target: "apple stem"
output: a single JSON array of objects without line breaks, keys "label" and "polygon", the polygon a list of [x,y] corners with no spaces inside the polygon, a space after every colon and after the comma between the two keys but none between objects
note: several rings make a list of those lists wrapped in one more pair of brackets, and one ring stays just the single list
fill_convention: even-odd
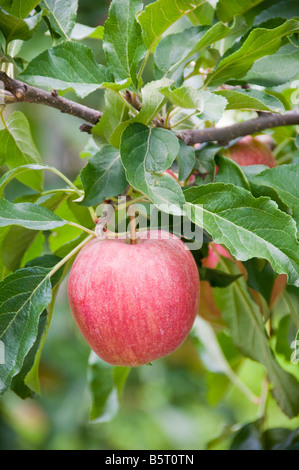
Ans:
[{"label": "apple stem", "polygon": [[130,245],[135,245],[137,244],[136,227],[137,229],[136,218],[136,213],[135,208],[132,204],[132,206],[128,207],[128,212],[130,223]]}]

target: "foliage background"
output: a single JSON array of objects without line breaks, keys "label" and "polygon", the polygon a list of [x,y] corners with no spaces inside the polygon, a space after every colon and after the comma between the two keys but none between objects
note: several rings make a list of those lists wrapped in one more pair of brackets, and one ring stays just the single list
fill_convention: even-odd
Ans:
[{"label": "foliage background", "polygon": [[[61,287],[55,308],[51,327],[43,353],[41,368],[41,378],[42,396],[37,400],[22,401],[10,391],[0,400],[0,449],[178,449],[230,448],[232,433],[245,424],[257,420],[264,411],[254,405],[222,375],[209,371],[204,367],[202,354],[190,339],[171,357],[157,361],[153,367],[147,366],[132,370],[124,390],[120,412],[111,422],[94,424],[88,422],[90,403],[86,379],[86,366],[90,350],[79,333],[71,316],[66,293],[67,279]],[[21,105],[30,121],[35,141],[45,163],[51,164],[65,173],[70,179],[74,178],[85,164],[79,156],[87,141],[87,136],[73,130],[77,123],[76,118],[63,115],[52,109]],[[234,348],[223,335],[223,341],[227,341],[226,351],[230,356],[240,378],[256,395],[260,395],[264,377],[263,366],[246,358],[240,361]],[[105,22],[110,1],[98,1],[86,0],[80,3],[78,22],[94,26]],[[269,397],[264,428],[283,427],[294,429],[299,426],[299,418],[289,420],[279,409],[274,400]],[[22,51],[23,57],[28,60],[48,46],[47,41],[41,30],[32,40],[27,42]],[[85,103],[100,110],[103,106],[103,90],[90,94]],[[9,186],[8,199],[13,200],[26,189],[19,183],[15,182]],[[54,187],[56,179],[50,174],[46,174],[46,187]],[[276,308],[283,318],[286,307],[281,301]],[[97,58],[101,64],[104,60],[104,54],[100,48]],[[70,98],[78,99],[69,94]]]}]

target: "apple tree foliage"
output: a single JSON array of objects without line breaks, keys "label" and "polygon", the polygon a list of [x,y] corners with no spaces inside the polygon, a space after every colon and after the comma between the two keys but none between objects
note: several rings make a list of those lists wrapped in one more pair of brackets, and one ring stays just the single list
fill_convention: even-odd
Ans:
[{"label": "apple tree foliage", "polygon": [[[201,226],[204,231],[204,246],[193,253],[202,279],[212,287],[214,299],[222,314],[220,326],[199,318],[191,335],[195,342],[204,347],[212,362],[205,364],[207,369],[225,375],[238,387],[245,389],[232,365],[221,341],[223,330],[238,349],[239,359],[246,357],[263,364],[270,391],[284,414],[291,418],[299,416],[299,370],[296,361],[291,362],[291,342],[299,328],[299,250],[298,237],[299,215],[299,142],[294,121],[287,120],[294,115],[298,103],[299,27],[299,4],[293,1],[229,0],[157,0],[145,6],[141,0],[112,0],[106,25],[93,28],[75,22],[79,0],[0,0],[0,54],[2,81],[1,95],[0,166],[0,340],[5,344],[5,364],[0,365],[0,394],[4,393],[10,388],[23,399],[40,393],[38,370],[43,347],[50,325],[56,294],[78,251],[94,234],[95,225],[94,216],[97,206],[111,198],[117,205],[117,196],[130,194],[131,198],[144,198],[163,210],[179,216],[186,210],[193,224]],[[105,91],[105,106],[85,128],[91,136],[82,156],[86,158],[86,165],[76,180],[71,181],[57,169],[45,164],[33,140],[29,121],[19,105],[17,111],[9,102],[24,101],[49,105],[82,118],[72,106],[63,110],[62,103],[70,90],[76,94],[79,108],[84,106],[86,97],[100,88]],[[274,141],[278,167],[271,169],[257,166],[241,167],[223,156],[223,149],[235,142],[236,136],[228,132],[225,141],[214,138],[204,139],[224,116],[230,116],[228,126],[255,119],[255,133],[269,133]],[[129,370],[110,366],[91,354],[87,375],[93,401],[91,418],[103,422],[116,414],[119,405],[118,400]],[[52,44],[27,63],[22,58],[22,46],[28,41],[34,41],[36,31],[46,25]],[[202,262],[212,241],[225,246],[237,262],[222,258],[216,270],[204,268]],[[6,200],[6,188],[15,178],[32,190],[16,200]],[[277,275],[286,275],[288,282],[281,296],[277,311],[270,302]],[[44,191],[44,172],[52,172],[62,181],[62,188]],[[258,126],[261,119],[285,116],[285,125]],[[197,130],[204,130],[200,148],[188,144],[188,138]],[[103,48],[106,63],[99,64],[96,59],[98,48]],[[179,175],[177,179],[166,172],[170,168]],[[52,95],[52,102],[47,102],[45,91]],[[243,391],[250,397],[250,389]]]}]

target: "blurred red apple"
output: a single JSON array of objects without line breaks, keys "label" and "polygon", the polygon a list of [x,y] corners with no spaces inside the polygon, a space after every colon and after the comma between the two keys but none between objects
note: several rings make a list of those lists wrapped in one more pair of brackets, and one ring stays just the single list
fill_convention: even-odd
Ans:
[{"label": "blurred red apple", "polygon": [[215,269],[217,266],[220,260],[219,255],[223,256],[227,258],[232,259],[231,256],[227,250],[221,245],[217,244],[213,242],[213,243],[209,245],[209,250],[208,257],[204,259],[203,258],[202,265],[206,267],[211,269]]},{"label": "blurred red apple", "polygon": [[229,158],[233,160],[241,166],[258,165],[264,165],[272,168],[277,166],[276,160],[268,144],[264,143],[262,136],[254,137],[250,136],[246,136],[238,141],[236,144],[226,150],[224,155]]},{"label": "blurred red apple", "polygon": [[197,313],[199,301],[200,284],[197,266],[191,253],[180,239],[173,235],[163,231],[149,231],[138,234],[137,244],[133,245],[127,240],[92,240],[82,249],[75,261],[71,270],[68,289],[69,301],[74,318],[85,339],[98,356],[110,364],[121,366],[137,366],[145,364],[170,354],[183,343],[191,329]]}]

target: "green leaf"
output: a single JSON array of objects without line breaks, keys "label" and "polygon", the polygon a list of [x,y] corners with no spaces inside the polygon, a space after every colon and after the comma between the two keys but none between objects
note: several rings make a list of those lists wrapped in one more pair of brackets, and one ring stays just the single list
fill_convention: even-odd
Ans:
[{"label": "green leaf", "polygon": [[267,21],[273,18],[278,18],[291,19],[299,16],[299,6],[297,0],[280,0],[282,1],[267,2],[266,7],[262,11],[255,19],[255,24],[259,24],[259,23]]},{"label": "green leaf", "polygon": [[23,257],[26,252],[35,240],[38,235],[38,232],[21,227],[15,226],[10,228],[10,229],[3,241],[1,247],[2,258],[5,265],[10,271],[14,271],[20,268],[20,264]]},{"label": "green leaf", "polygon": [[125,172],[121,161],[119,149],[118,150],[111,146],[103,146],[101,150],[90,159],[86,167],[82,171],[80,175],[85,193],[85,197],[82,204],[88,206],[99,204],[110,197],[118,196],[126,188],[128,184],[126,180]]},{"label": "green leaf", "polygon": [[121,148],[121,159],[126,172],[126,176],[129,183],[136,189],[147,195],[160,210],[178,215],[182,214],[185,200],[181,189],[177,182],[170,176],[161,174],[170,167],[179,153],[180,149],[178,140],[174,134],[167,130],[159,128],[150,128],[138,123],[134,123],[129,125],[122,135]]},{"label": "green leaf", "polygon": [[178,177],[179,181],[183,181],[187,179],[190,175],[195,165],[195,152],[193,147],[185,145],[181,140],[180,143],[180,150],[178,155],[177,158],[176,157],[179,167],[179,173]]},{"label": "green leaf", "polygon": [[5,7],[10,14],[20,18],[26,18],[33,9],[40,3],[39,0],[8,0],[9,5],[9,9]]},{"label": "green leaf", "polygon": [[5,278],[0,284],[0,340],[4,343],[5,351],[5,364],[0,366],[0,393],[4,393],[10,385],[13,378],[18,374],[22,367],[24,360],[36,341],[38,333],[39,321],[41,315],[51,301],[52,295],[51,285],[48,269],[35,267],[36,268],[24,268]]},{"label": "green leaf", "polygon": [[74,90],[79,97],[84,98],[89,94],[102,87],[112,88],[116,90],[128,87],[130,82],[125,82],[115,83],[112,74],[105,66],[97,64],[91,50],[86,46],[79,43],[71,42],[65,42],[43,52],[31,61],[21,76],[23,80],[34,85],[51,89],[64,90],[70,88]]},{"label": "green leaf", "polygon": [[[276,401],[287,416],[294,417],[299,414],[299,403],[297,398],[299,391],[299,382],[290,374],[281,368],[277,362],[271,349],[258,306],[253,301],[247,289],[246,283],[243,277],[224,289],[215,288],[215,299],[217,304],[221,309],[224,320],[228,326],[234,342],[237,347],[247,356],[252,359],[259,362],[265,366],[269,379],[273,385],[272,393]],[[226,259],[221,259],[222,266],[225,266],[228,273],[235,274],[239,271],[232,262]]]},{"label": "green leaf", "polygon": [[253,182],[262,185],[267,186],[275,190],[280,198],[292,211],[292,215],[297,224],[297,229],[299,232],[299,190],[298,186],[299,174],[299,165],[293,164],[289,165],[283,165],[263,172],[253,178]]},{"label": "green leaf", "polygon": [[95,353],[91,352],[88,367],[88,378],[89,388],[92,400],[92,407],[90,415],[91,420],[95,423],[101,423],[110,421],[117,415],[119,408],[119,402],[122,390],[130,371],[130,368],[124,367],[114,367],[106,363],[98,357]]},{"label": "green leaf", "polygon": [[142,107],[139,113],[133,118],[127,121],[121,123],[114,131],[111,137],[111,143],[114,147],[119,148],[120,146],[121,137],[124,131],[128,126],[128,125],[136,122],[141,123],[147,125],[151,124],[152,120],[156,117],[163,105],[165,104],[166,100],[165,96],[160,92],[160,88],[166,86],[170,86],[173,82],[170,80],[165,78],[160,80],[154,81],[148,83],[143,87],[141,91],[142,97]]},{"label": "green leaf", "polygon": [[143,9],[143,3],[139,0],[113,0],[110,6],[109,12],[109,16],[105,24],[104,31],[104,40],[103,45],[107,60],[108,65],[114,76],[117,81],[121,81],[130,77],[135,86],[138,87],[137,71],[139,62],[142,60],[146,51],[142,38],[140,25],[136,19],[136,14]]},{"label": "green leaf", "polygon": [[42,0],[41,6],[45,8],[48,17],[52,28],[55,33],[59,36],[66,40],[70,39],[76,20],[78,5],[78,0]]},{"label": "green leaf", "polygon": [[274,272],[269,263],[264,260],[257,259],[253,259],[248,261],[244,262],[247,272],[248,276],[247,282],[248,286],[260,293],[266,300],[268,305],[270,304],[271,298],[272,293],[276,277]]},{"label": "green leaf", "polygon": [[135,117],[133,122],[139,122],[146,125],[149,125],[159,112],[166,101],[165,96],[161,93],[160,88],[170,86],[173,82],[170,80],[165,78],[160,80],[154,81],[148,83],[143,87],[141,91],[142,95],[142,106],[141,110],[137,116]]},{"label": "green leaf", "polygon": [[217,4],[217,14],[220,19],[225,22],[230,20],[237,16],[242,15],[252,8],[261,3],[264,0],[219,0]]},{"label": "green leaf", "polygon": [[[41,157],[33,141],[28,121],[24,114],[20,112],[14,112],[7,120],[5,129],[0,130],[0,164],[5,164],[10,169],[14,169],[23,165],[30,164],[41,163]],[[43,181],[43,177],[42,172],[38,171],[32,172],[25,176],[21,176],[21,170],[17,178],[23,183],[38,191],[42,191]]]},{"label": "green leaf", "polygon": [[199,174],[196,180],[197,185],[207,184],[215,181],[216,166],[215,163],[215,157],[222,148],[218,146],[213,144],[205,144],[199,148],[195,153],[196,157],[195,168]]},{"label": "green leaf", "polygon": [[299,329],[299,289],[292,286],[289,286],[284,294],[289,310],[290,316],[295,326]]},{"label": "green leaf", "polygon": [[112,136],[118,126],[124,121],[128,120],[129,113],[128,112],[128,108],[121,98],[118,94],[111,90],[105,90],[105,109],[101,118],[95,127],[94,127],[92,132],[96,142],[100,145],[108,143],[109,144]]},{"label": "green leaf", "polygon": [[201,91],[203,102],[203,111],[200,117],[203,120],[207,120],[211,122],[215,122],[219,121],[222,117],[225,110],[228,102],[224,97],[218,96],[214,93],[206,90]]},{"label": "green leaf", "polygon": [[279,49],[275,54],[263,57],[256,61],[248,73],[242,79],[244,82],[267,87],[272,87],[281,85],[286,83],[298,74],[299,60],[298,49],[290,44],[287,44]]},{"label": "green leaf", "polygon": [[155,62],[159,70],[160,70],[167,75],[182,64],[187,63],[196,54],[210,45],[228,36],[244,29],[244,23],[242,19],[238,19],[230,28],[221,22],[217,23],[211,27],[196,26],[185,29],[181,32],[169,35],[162,39],[158,45],[155,52]]},{"label": "green leaf", "polygon": [[[34,398],[35,396],[34,390],[28,387],[26,383],[26,378],[34,366],[35,358],[39,350],[41,343],[42,338],[45,332],[47,323],[47,312],[45,309],[40,316],[36,338],[34,343],[30,350],[26,356],[23,363],[22,368],[18,374],[13,377],[11,385],[11,388],[21,399]],[[39,385],[36,387],[34,388],[39,388]]]},{"label": "green leaf", "polygon": [[229,286],[229,285],[237,280],[241,275],[242,274],[236,275],[232,275],[217,269],[212,269],[204,267],[199,267],[198,270],[199,270],[200,280],[209,282],[209,284],[213,287],[217,287],[221,288]]},{"label": "green leaf", "polygon": [[173,0],[157,0],[157,1],[147,6],[143,12],[139,15],[138,20],[142,27],[143,38],[148,49],[152,50],[161,37],[164,32],[174,23],[185,15],[193,12],[204,3],[208,3],[204,0],[176,0],[174,3]]},{"label": "green leaf", "polygon": [[[25,184],[30,185],[31,178],[36,177],[36,173],[41,173],[41,171],[50,171],[58,176],[66,182],[71,183],[60,171],[53,167],[47,165],[31,164],[27,164],[29,165],[24,165],[16,167],[11,170],[6,172],[0,179],[0,197],[3,197],[6,185],[10,183],[14,178],[17,178]],[[66,192],[71,189],[67,188],[65,190]],[[74,191],[74,187],[70,190]]]},{"label": "green leaf", "polygon": [[254,258],[268,259],[276,273],[288,275],[289,283],[299,287],[299,244],[296,239],[296,225],[292,218],[278,209],[276,203],[265,197],[255,199],[250,192],[242,188],[230,184],[216,183],[189,189],[184,192],[187,203],[191,208],[191,217],[193,222],[203,227],[212,237],[215,242],[226,246],[234,257],[242,261]]},{"label": "green leaf", "polygon": [[6,11],[0,7],[0,29],[2,33],[6,39],[7,43],[17,39],[25,41],[31,38],[34,30],[42,20],[41,14],[37,14],[27,19],[23,19],[10,14]]},{"label": "green leaf", "polygon": [[210,25],[212,22],[214,18],[215,12],[215,7],[210,4],[211,2],[207,3],[205,3],[189,14],[187,16],[191,23],[195,25]]},{"label": "green leaf", "polygon": [[228,103],[226,110],[240,109],[261,111],[268,112],[284,112],[285,110],[283,104],[275,97],[266,93],[267,92],[252,89],[248,90],[236,89],[238,90],[220,90],[215,92],[216,95],[225,97]]},{"label": "green leaf", "polygon": [[207,85],[215,87],[223,84],[232,79],[238,79],[244,76],[251,68],[255,61],[266,55],[275,54],[282,44],[282,38],[283,38],[299,30],[299,21],[295,19],[292,20],[286,21],[278,27],[272,29],[262,28],[257,28],[253,29],[246,39],[240,46],[237,51],[231,53],[221,60],[216,69],[216,70],[209,74],[205,83]]},{"label": "green leaf", "polygon": [[246,176],[243,172],[241,167],[231,159],[218,155],[216,157],[216,162],[219,168],[219,170],[216,176],[216,183],[230,183],[250,191],[250,185],[248,180]]},{"label": "green leaf", "polygon": [[200,91],[190,86],[184,86],[175,89],[171,89],[171,87],[161,87],[160,92],[165,96],[176,106],[187,109],[193,109],[197,110],[201,112],[203,109],[203,99]]},{"label": "green leaf", "polygon": [[216,373],[225,374],[228,379],[243,393],[249,398],[254,401],[256,398],[252,393],[234,372],[223,352],[213,328],[208,322],[199,316],[197,316],[191,333],[193,340],[194,340],[202,362],[207,370]]},{"label": "green leaf", "polygon": [[66,224],[67,223],[47,209],[36,204],[28,203],[24,203],[14,204],[4,199],[0,199],[0,227],[3,227],[11,225],[18,225],[33,230],[50,230]]}]

